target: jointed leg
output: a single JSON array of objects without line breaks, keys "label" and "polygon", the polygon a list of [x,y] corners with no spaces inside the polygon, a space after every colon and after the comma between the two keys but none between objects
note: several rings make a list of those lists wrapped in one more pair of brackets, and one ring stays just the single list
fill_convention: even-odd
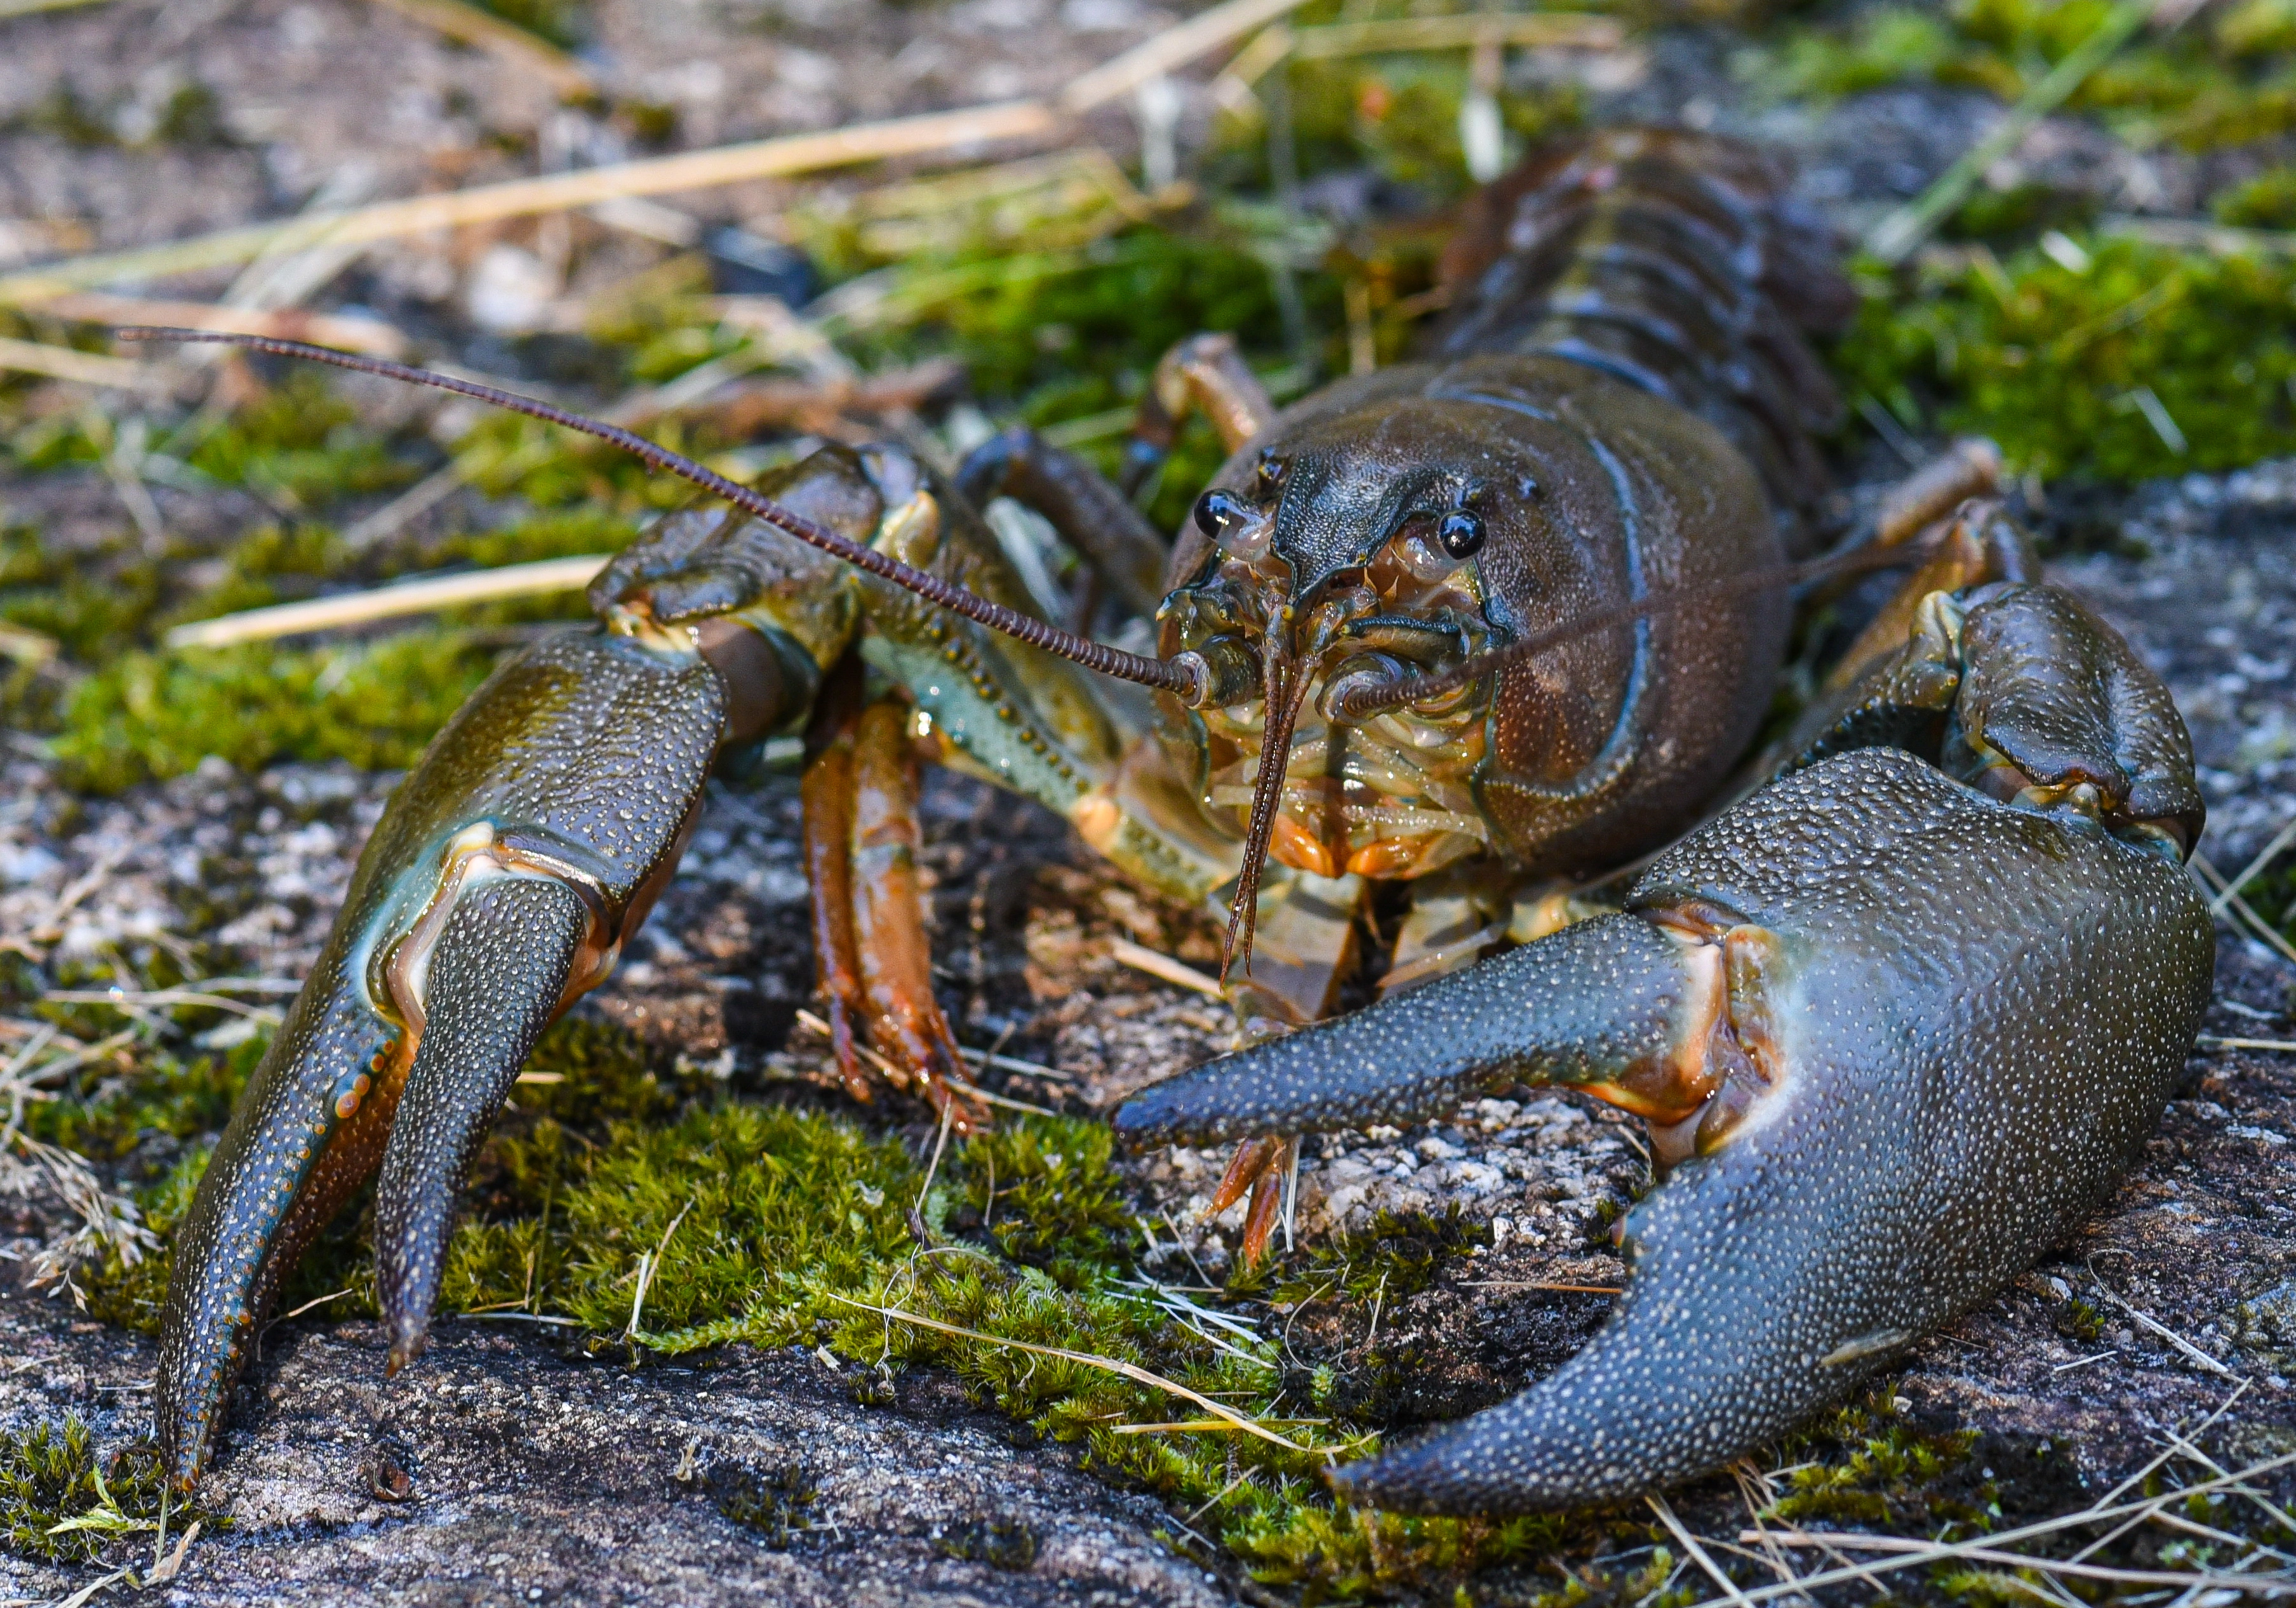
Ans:
[{"label": "jointed leg", "polygon": [[1263,386],[1242,359],[1232,335],[1201,334],[1178,343],[1163,356],[1140,405],[1122,475],[1122,489],[1127,496],[1136,495],[1164,464],[1185,421],[1192,412],[1201,412],[1210,420],[1231,453],[1264,431],[1273,421],[1276,409]]},{"label": "jointed leg", "polygon": [[1126,611],[1144,618],[1152,618],[1161,599],[1168,546],[1128,498],[1078,456],[1046,442],[1026,425],[1004,431],[970,453],[957,472],[956,487],[973,508],[984,510],[997,496],[1009,496],[1045,517],[1064,540],[1081,554],[1099,581]]},{"label": "jointed leg", "polygon": [[831,673],[808,736],[809,760],[802,783],[805,856],[810,882],[817,970],[841,1077],[856,1099],[869,1100],[873,1082],[859,1066],[855,1026],[899,1086],[922,1095],[963,1133],[988,1126],[988,1112],[972,1094],[948,1025],[934,997],[916,859],[920,841],[907,704],[889,699],[862,706],[860,661],[849,658]]}]

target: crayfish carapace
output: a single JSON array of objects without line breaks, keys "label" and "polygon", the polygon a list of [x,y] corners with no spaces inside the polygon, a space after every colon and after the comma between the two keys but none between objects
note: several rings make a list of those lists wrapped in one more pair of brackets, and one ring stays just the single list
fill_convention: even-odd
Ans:
[{"label": "crayfish carapace", "polygon": [[[158,1379],[159,1430],[177,1477],[197,1475],[255,1325],[308,1236],[378,1165],[377,1273],[396,1366],[422,1350],[463,1173],[545,1023],[604,974],[676,863],[713,768],[772,732],[806,734],[805,826],[821,973],[854,1092],[853,1030],[954,1125],[980,1120],[932,993],[914,870],[913,761],[922,727],[938,755],[1049,804],[1143,885],[1228,909],[1232,982],[1255,1023],[1309,1021],[1327,1011],[1370,883],[1413,881],[1387,998],[1357,1014],[1264,1040],[1146,1091],[1115,1117],[1129,1143],[1241,1141],[1223,1194],[1254,1194],[1246,1243],[1266,1235],[1292,1134],[1429,1116],[1515,1083],[1569,1084],[1646,1118],[1669,1178],[1624,1220],[1633,1284],[1605,1329],[1555,1375],[1497,1408],[1335,1476],[1360,1501],[1427,1511],[1496,1512],[1615,1497],[1708,1469],[1775,1436],[1903,1344],[1997,1290],[2074,1224],[2130,1162],[2192,1045],[2212,973],[2212,925],[2181,864],[2203,819],[2186,732],[2162,687],[2110,628],[2038,572],[1977,452],[1945,460],[1830,555],[1809,513],[1824,479],[1810,439],[1834,404],[1802,332],[1841,316],[1848,291],[1760,152],[1703,135],[1626,132],[1547,151],[1481,194],[1446,265],[1454,308],[1430,358],[1335,384],[1279,414],[1219,338],[1179,348],[1154,376],[1134,465],[1152,468],[1182,411],[1208,411],[1234,451],[1169,555],[1119,490],[1024,431],[990,441],[944,485],[900,448],[830,449],[743,488],[633,437],[486,388],[276,341],[243,343],[439,383],[607,436],[731,504],[665,519],[593,585],[600,625],[550,637],[503,669],[439,734],[373,834],[327,947],[242,1101],[178,1235]],[[1092,565],[1103,597],[1156,621],[1159,657],[1127,652],[1050,624],[975,509],[999,494],[1033,505]],[[1828,672],[1799,726],[1750,760],[1802,595],[1855,568],[1907,571]],[[1664,849],[1595,911],[1583,880]]]}]

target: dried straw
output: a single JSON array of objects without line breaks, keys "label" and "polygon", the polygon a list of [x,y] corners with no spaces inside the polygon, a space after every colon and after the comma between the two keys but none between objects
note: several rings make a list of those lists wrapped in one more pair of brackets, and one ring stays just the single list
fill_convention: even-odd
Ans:
[{"label": "dried straw", "polygon": [[1293,9],[1304,0],[1228,0],[1080,77],[1054,100],[1021,99],[483,185],[233,228],[155,247],[83,256],[0,278],[0,308],[39,302],[74,289],[168,276],[242,263],[267,250],[366,244],[434,231],[589,207],[622,198],[661,195],[1008,141],[1039,139],[1062,133],[1075,116],[1103,104]]},{"label": "dried straw", "polygon": [[1182,988],[1216,998],[1225,998],[1225,990],[1218,980],[1163,954],[1118,936],[1111,940],[1111,955],[1119,963]]},{"label": "dried straw", "polygon": [[1196,1405],[1242,1432],[1249,1433],[1294,1452],[1312,1454],[1315,1448],[1304,1447],[1263,1427],[1259,1423],[1214,1399],[1133,1363],[1101,1356],[993,1335],[896,1309],[882,1307],[832,1293],[830,1300],[884,1317],[968,1340],[1103,1369],[1168,1393]]},{"label": "dried straw", "polygon": [[592,73],[576,59],[536,35],[463,0],[380,0],[391,10],[452,40],[487,50],[499,60],[538,77],[561,98],[573,99],[594,95],[599,88]]},{"label": "dried straw", "polygon": [[125,358],[86,352],[43,342],[0,337],[0,369],[37,374],[53,379],[95,387],[162,395],[173,389],[169,376],[146,365]]},{"label": "dried straw", "polygon": [[168,649],[209,648],[322,631],[481,602],[578,590],[586,587],[612,555],[590,554],[536,562],[385,586],[363,592],[257,609],[184,624],[169,630],[163,641]]}]

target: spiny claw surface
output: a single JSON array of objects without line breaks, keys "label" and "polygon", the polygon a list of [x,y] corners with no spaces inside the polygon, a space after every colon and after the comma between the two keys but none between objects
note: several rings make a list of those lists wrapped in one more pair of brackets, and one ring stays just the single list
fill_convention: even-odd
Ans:
[{"label": "spiny claw surface", "polygon": [[237,1106],[176,1238],[157,1374],[157,1426],[172,1474],[188,1483],[202,1467],[251,1335],[304,1247],[379,1165],[385,1174],[378,1208],[378,1263],[395,1367],[421,1350],[462,1177],[480,1137],[543,1026],[607,973],[671,868],[691,827],[726,719],[725,683],[686,639],[576,630],[545,640],[497,673],[447,726],[392,800],[366,849],[325,948]]},{"label": "spiny claw surface", "polygon": [[389,1369],[393,1374],[423,1350],[462,1183],[490,1120],[507,1095],[527,1055],[555,1012],[589,920],[589,910],[570,889],[550,880],[503,878],[488,882],[457,902],[430,957],[425,993],[427,1016],[385,1153],[377,1197],[375,1230],[379,1294],[390,1341]]},{"label": "spiny claw surface", "polygon": [[1636,883],[1630,914],[1586,922],[1477,968],[1158,1085],[1119,1110],[1118,1131],[1135,1144],[1419,1120],[1520,1082],[1573,1084],[1646,1115],[1675,1173],[1625,1220],[1631,1285],[1605,1329],[1554,1376],[1503,1405],[1333,1475],[1351,1498],[1382,1508],[1447,1513],[1519,1512],[1620,1497],[1700,1473],[1770,1440],[1853,1383],[1868,1366],[1997,1291],[2070,1228],[2119,1177],[2157,1120],[2208,999],[2214,945],[2208,912],[2171,849],[2106,832],[2091,817],[1998,803],[1905,753],[1869,748],[1821,763],[1775,783],[1669,850]]}]

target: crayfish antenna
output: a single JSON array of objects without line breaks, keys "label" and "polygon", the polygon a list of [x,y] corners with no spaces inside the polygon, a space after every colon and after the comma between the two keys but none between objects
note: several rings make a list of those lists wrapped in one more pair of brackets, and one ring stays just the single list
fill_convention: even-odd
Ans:
[{"label": "crayfish antenna", "polygon": [[1276,673],[1270,677],[1267,721],[1240,873],[1231,902],[1219,980],[1224,986],[1239,961],[1250,975],[1250,958],[1256,925],[1259,892],[1288,772],[1291,739],[1312,679],[1304,666],[1287,657],[1275,661]]},{"label": "crayfish antenna", "polygon": [[1189,666],[1124,652],[1059,628],[848,538],[686,457],[628,430],[502,389],[390,361],[273,337],[153,326],[124,326],[111,332],[120,340],[223,344],[313,361],[458,394],[604,440],[651,466],[718,496],[752,516],[816,548],[997,632],[1103,674],[1165,691],[1193,702],[1200,688],[1199,677]]}]

